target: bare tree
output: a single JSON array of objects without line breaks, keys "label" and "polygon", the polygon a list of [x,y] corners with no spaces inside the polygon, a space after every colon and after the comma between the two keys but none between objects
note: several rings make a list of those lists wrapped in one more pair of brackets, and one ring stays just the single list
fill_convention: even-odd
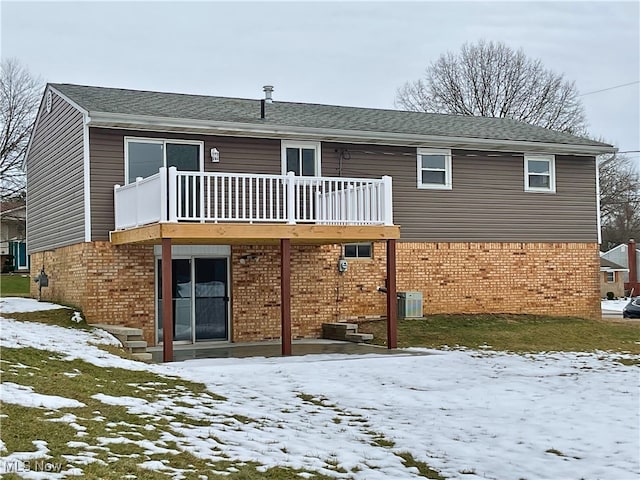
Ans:
[{"label": "bare tree", "polygon": [[25,188],[25,173],[23,169],[23,162],[33,125],[37,114],[42,88],[42,82],[31,75],[28,70],[15,59],[6,59],[1,62],[0,83],[0,126],[1,130],[0,147],[0,200],[21,196]]},{"label": "bare tree", "polygon": [[408,82],[397,90],[395,103],[398,108],[414,111],[493,117],[507,117],[554,130],[583,135],[586,131],[585,115],[574,82],[565,81],[563,76],[544,68],[542,61],[527,58],[522,50],[515,51],[503,43],[486,42],[482,40],[475,44],[464,43],[459,54],[448,52],[442,55],[427,67],[423,79]]},{"label": "bare tree", "polygon": [[600,197],[602,230],[602,249],[607,250],[621,243],[625,243],[631,238],[640,239],[640,174],[632,161],[624,155],[613,154],[599,158]]}]

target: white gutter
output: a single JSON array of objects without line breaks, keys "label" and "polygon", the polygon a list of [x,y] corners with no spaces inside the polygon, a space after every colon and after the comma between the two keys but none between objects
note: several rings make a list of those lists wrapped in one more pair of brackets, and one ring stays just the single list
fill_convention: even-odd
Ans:
[{"label": "white gutter", "polygon": [[518,151],[541,151],[561,154],[586,155],[590,156],[618,151],[613,147],[510,140],[501,140],[464,137],[443,136],[321,128],[268,125],[257,123],[248,123],[186,119],[140,115],[118,114],[103,112],[91,112],[90,127],[120,128],[162,131],[177,131],[188,133],[246,137],[253,136],[269,138],[283,138],[359,143],[378,144],[401,146],[445,146],[451,148],[469,148],[481,150]]}]

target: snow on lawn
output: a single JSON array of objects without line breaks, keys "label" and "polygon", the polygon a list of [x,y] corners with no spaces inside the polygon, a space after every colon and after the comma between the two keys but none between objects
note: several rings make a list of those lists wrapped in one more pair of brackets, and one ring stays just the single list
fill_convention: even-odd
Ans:
[{"label": "snow on lawn", "polygon": [[[560,354],[523,356],[471,351],[432,352],[424,356],[387,356],[342,358],[333,361],[331,356],[309,357],[295,361],[254,359],[230,361],[198,360],[183,362],[183,376],[209,384],[211,389],[227,396],[229,409],[260,420],[262,432],[247,430],[232,437],[237,443],[236,455],[242,455],[248,441],[256,460],[267,465],[292,460],[306,464],[314,457],[335,456],[337,462],[347,468],[363,461],[389,478],[399,478],[391,457],[384,450],[359,443],[367,431],[376,431],[395,444],[393,452],[408,451],[448,477],[457,478],[464,472],[476,472],[463,478],[632,478],[640,473],[638,368],[615,363],[607,354]],[[305,392],[336,407],[304,409],[296,392]],[[341,417],[344,423],[331,425],[331,417]],[[290,454],[283,458],[279,451],[284,445]],[[374,478],[368,470],[361,478]]]},{"label": "snow on lawn", "polygon": [[70,408],[84,407],[84,404],[75,400],[58,396],[44,395],[33,392],[31,387],[19,385],[11,382],[3,382],[0,389],[2,401],[9,403],[30,407],[39,407],[51,409]]},{"label": "snow on lawn", "polygon": [[[617,363],[620,353],[559,353],[521,356],[494,352],[417,350],[401,355],[320,355],[287,358],[205,359],[162,365],[146,365],[103,353],[90,343],[97,339],[89,332],[44,325],[34,329],[27,323],[2,319],[2,347],[30,346],[57,351],[98,365],[142,369],[204,383],[213,392],[226,397],[226,402],[175,390],[158,401],[100,394],[93,397],[108,405],[123,405],[133,414],[150,415],[146,425],[152,429],[154,420],[176,414],[199,420],[193,424],[171,422],[172,431],[163,431],[159,441],[135,440],[126,437],[97,439],[103,447],[119,442],[137,443],[149,452],[163,452],[167,460],[177,451],[164,449],[165,442],[175,442],[176,448],[208,460],[256,461],[265,467],[287,466],[337,477],[368,480],[420,478],[416,469],[404,466],[397,453],[408,452],[449,478],[482,479],[628,479],[640,476],[640,391],[638,367]],[[142,468],[160,468],[160,463],[145,457],[139,464]],[[165,465],[161,468],[179,477],[180,472]],[[83,466],[70,460],[69,468]],[[335,464],[349,472],[336,471]],[[71,421],[82,422],[70,414]]]},{"label": "snow on lawn", "polygon": [[50,310],[54,309],[69,308],[57,304],[46,302],[39,302],[33,299],[16,297],[7,297],[3,298],[0,298],[0,313],[3,314],[18,312],[29,312]]}]

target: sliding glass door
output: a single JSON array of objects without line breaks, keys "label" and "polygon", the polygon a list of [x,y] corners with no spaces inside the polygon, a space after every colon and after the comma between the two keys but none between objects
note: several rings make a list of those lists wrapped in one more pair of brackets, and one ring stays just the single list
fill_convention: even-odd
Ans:
[{"label": "sliding glass door", "polygon": [[[192,257],[172,259],[172,305],[174,317],[174,341],[189,342],[223,340],[228,340],[229,295],[228,290],[228,258],[205,258]],[[157,281],[158,342],[163,342],[162,307],[162,259],[157,259]]]},{"label": "sliding glass door", "polygon": [[195,281],[195,341],[210,340],[228,339],[228,329],[227,325],[229,297],[227,291],[227,259],[213,258],[196,258],[194,275]]}]

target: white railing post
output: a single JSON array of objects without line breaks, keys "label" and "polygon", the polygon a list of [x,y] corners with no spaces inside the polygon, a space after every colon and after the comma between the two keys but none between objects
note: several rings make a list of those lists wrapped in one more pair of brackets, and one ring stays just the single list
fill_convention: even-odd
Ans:
[{"label": "white railing post", "polygon": [[135,182],[135,214],[136,212],[135,219],[135,226],[139,226],[140,224],[140,210],[141,206],[139,201],[140,197],[139,189],[140,183],[143,179],[143,177],[136,177]]},{"label": "white railing post", "polygon": [[286,201],[287,223],[290,224],[296,224],[295,215],[295,205],[296,201],[295,192],[295,186],[296,178],[294,172],[288,172],[285,178]]},{"label": "white railing post", "polygon": [[322,193],[322,185],[316,185],[314,192],[315,193],[314,197],[315,205],[315,219],[317,223],[324,224],[324,213],[322,207],[323,196]]},{"label": "white railing post", "polygon": [[381,205],[383,216],[384,225],[389,226],[393,225],[393,216],[392,193],[392,176],[383,176],[382,178],[383,186],[382,205]]},{"label": "white railing post", "polygon": [[198,193],[199,194],[200,206],[199,217],[201,222],[205,222],[205,184],[204,180],[205,178],[202,172],[199,172],[198,181],[199,179],[200,189]]},{"label": "white railing post", "polygon": [[178,175],[176,166],[170,166],[168,174],[168,187],[167,191],[168,205],[168,221],[173,223],[177,222],[177,204],[179,200],[177,193],[177,177]]},{"label": "white railing post", "polygon": [[348,186],[347,201],[347,214],[346,221],[351,222],[357,220],[357,192],[352,182],[349,182]]},{"label": "white railing post", "polygon": [[118,190],[122,187],[118,184],[117,183],[114,187],[114,225],[116,231],[120,228],[121,222],[120,216],[118,199],[119,195],[118,194]]},{"label": "white railing post", "polygon": [[167,171],[166,167],[160,167],[159,171],[160,187],[160,221],[165,223],[168,219],[168,212],[167,179]]}]

